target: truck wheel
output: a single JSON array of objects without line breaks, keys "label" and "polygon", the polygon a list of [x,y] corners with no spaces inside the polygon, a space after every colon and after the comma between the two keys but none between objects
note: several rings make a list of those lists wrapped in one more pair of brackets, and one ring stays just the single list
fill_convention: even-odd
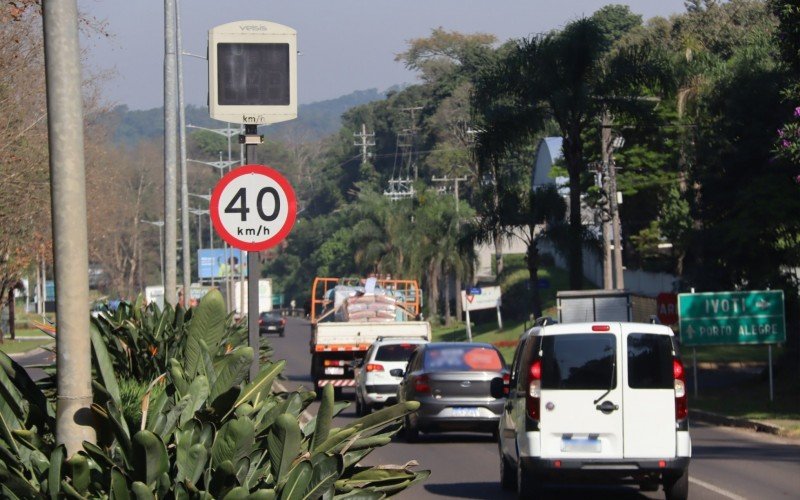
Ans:
[{"label": "truck wheel", "polygon": [[688,498],[689,478],[688,469],[686,469],[675,475],[665,475],[663,484],[666,500],[685,500]]},{"label": "truck wheel", "polygon": [[340,400],[342,397],[342,387],[334,387],[334,400]]}]

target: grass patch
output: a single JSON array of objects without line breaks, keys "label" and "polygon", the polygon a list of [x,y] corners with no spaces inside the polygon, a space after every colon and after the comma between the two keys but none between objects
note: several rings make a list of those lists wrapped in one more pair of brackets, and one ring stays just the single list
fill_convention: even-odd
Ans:
[{"label": "grass patch", "polygon": [[739,417],[755,420],[770,421],[784,428],[788,435],[800,436],[800,399],[798,395],[800,391],[800,381],[792,376],[783,376],[775,379],[774,392],[774,401],[769,401],[769,381],[761,378],[732,387],[715,390],[713,394],[702,394],[699,398],[690,398],[690,407],[734,417]]},{"label": "grass patch", "polygon": [[[722,346],[701,346],[696,348],[698,362],[734,363],[737,362],[761,362],[766,364],[768,360],[768,347],[765,345],[724,345]],[[782,356],[784,349],[782,346],[773,346],[773,362]],[[684,347],[682,350],[682,356],[685,361],[691,359],[693,351],[692,347]]]},{"label": "grass patch", "polygon": [[0,344],[0,351],[4,352],[7,354],[14,354],[27,352],[38,347],[48,345],[54,343],[54,340],[47,337],[40,340],[20,341],[6,340],[4,343]]}]

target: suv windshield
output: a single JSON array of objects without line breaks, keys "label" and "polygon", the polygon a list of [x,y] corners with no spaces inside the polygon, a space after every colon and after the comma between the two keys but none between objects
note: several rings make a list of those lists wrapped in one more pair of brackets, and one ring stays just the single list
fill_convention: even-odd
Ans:
[{"label": "suv windshield", "polygon": [[497,351],[491,348],[463,346],[448,346],[444,347],[429,348],[425,351],[424,368],[428,371],[501,371],[505,365]]},{"label": "suv windshield", "polygon": [[377,351],[375,357],[375,361],[394,362],[407,362],[417,345],[415,344],[406,343],[402,344],[391,344],[380,346]]},{"label": "suv windshield", "polygon": [[616,337],[611,334],[595,334],[576,334],[543,336],[541,347],[542,378],[541,389],[582,390],[607,389],[616,387],[615,357],[616,353]]},{"label": "suv windshield", "polygon": [[639,389],[670,389],[674,388],[673,371],[673,352],[671,339],[668,335],[646,334],[633,333],[627,337],[628,350],[628,384],[630,388]]}]

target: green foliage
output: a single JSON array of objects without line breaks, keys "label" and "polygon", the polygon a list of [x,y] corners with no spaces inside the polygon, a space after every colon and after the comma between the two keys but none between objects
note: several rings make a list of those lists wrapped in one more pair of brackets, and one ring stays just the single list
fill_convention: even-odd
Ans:
[{"label": "green foliage", "polygon": [[[419,406],[414,402],[389,407],[340,428],[331,427],[332,418],[346,406],[334,404],[332,386],[323,391],[319,415],[306,424],[300,418],[316,396],[308,392],[274,392],[271,385],[283,368],[284,362],[267,363],[254,380],[247,384],[242,364],[249,366],[253,351],[246,347],[228,348],[219,327],[227,319],[217,306],[218,297],[207,295],[194,310],[187,311],[186,326],[189,338],[197,338],[198,370],[189,370],[185,363],[189,343],[171,335],[162,347],[177,355],[168,361],[169,370],[148,384],[126,379],[115,381],[120,393],[118,400],[102,384],[95,385],[95,402],[92,406],[99,438],[98,445],[84,442],[84,450],[68,458],[63,446],[55,446],[54,404],[15,362],[0,352],[0,482],[5,498],[294,498],[300,499],[354,497],[381,498],[398,492],[427,477],[430,471],[412,471],[409,467],[361,466],[356,465],[375,448],[389,443],[405,415]],[[115,343],[102,341],[94,345],[94,365],[112,377],[115,358],[106,352],[106,347]],[[139,329],[164,313],[150,307],[130,315],[141,321],[140,325],[128,320],[129,338],[137,337]],[[139,413],[129,411],[134,397],[141,400]],[[101,335],[115,335],[111,329],[99,329]]]}]

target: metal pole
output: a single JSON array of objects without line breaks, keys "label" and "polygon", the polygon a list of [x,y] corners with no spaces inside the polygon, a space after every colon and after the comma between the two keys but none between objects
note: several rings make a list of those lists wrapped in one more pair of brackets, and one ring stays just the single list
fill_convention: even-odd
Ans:
[{"label": "metal pole", "polygon": [[770,402],[774,402],[774,395],[773,376],[773,372],[772,353],[771,344],[768,344],[768,354],[769,376],[769,392]]},{"label": "metal pole", "polygon": [[163,238],[164,240],[163,232],[164,232],[163,228],[163,224],[158,227],[159,235],[159,244],[160,262],[160,266],[161,280],[162,288],[165,288],[165,270],[164,265],[165,259],[163,246],[164,248]]},{"label": "metal pole", "polygon": [[43,1],[43,29],[44,35],[51,190],[51,202],[58,326],[56,357],[57,369],[57,394],[56,439],[59,444],[65,444],[68,458],[83,449],[83,441],[96,442],[91,406],[92,402],[91,343],[89,333],[88,245],[86,203],[82,96],[77,4],[76,0]]},{"label": "metal pole", "polygon": [[164,0],[165,14],[164,100],[164,133],[165,171],[164,194],[165,204],[164,215],[166,244],[165,249],[165,283],[164,296],[165,304],[175,305],[177,300],[177,189],[176,169],[177,153],[176,123],[177,119],[176,106],[176,82],[175,17],[174,0]]},{"label": "metal pole", "polygon": [[[191,250],[190,245],[191,239],[190,234],[188,194],[188,179],[187,168],[185,112],[183,85],[182,58],[176,57],[177,64],[178,102],[180,154],[181,188],[181,197],[182,247],[182,269],[184,298],[183,305],[188,308],[191,302],[191,281],[192,277],[191,266]],[[181,53],[180,0],[175,0],[176,38],[176,47],[177,55]]]},{"label": "metal pole", "polygon": [[697,360],[696,347],[693,347],[693,377],[694,393],[694,397],[697,398],[698,396],[698,379]]},{"label": "metal pole", "polygon": [[[247,285],[248,301],[248,334],[249,344],[254,352],[253,360],[250,369],[250,380],[255,380],[259,370],[259,330],[258,326],[259,310],[259,284],[260,272],[259,267],[260,263],[259,252],[250,250],[247,254],[248,281]],[[257,160],[256,149],[259,141],[257,125],[246,125],[244,133],[245,138],[244,159],[245,164],[255,164]]]}]

